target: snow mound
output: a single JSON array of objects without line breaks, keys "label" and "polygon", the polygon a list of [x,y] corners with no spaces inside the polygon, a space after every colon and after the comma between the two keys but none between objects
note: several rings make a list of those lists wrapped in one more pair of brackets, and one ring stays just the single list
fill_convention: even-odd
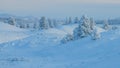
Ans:
[{"label": "snow mound", "polygon": [[99,31],[97,32],[100,33],[105,32],[105,30],[101,28],[96,26],[95,28]]},{"label": "snow mound", "polygon": [[73,30],[79,25],[77,24],[70,24],[72,25],[68,25],[58,28],[60,30],[72,35],[73,34]]},{"label": "snow mound", "polygon": [[16,27],[8,24],[6,23],[0,22],[0,31],[24,31],[24,30]]},{"label": "snow mound", "polygon": [[[116,30],[114,32],[113,30],[104,32],[105,30],[101,28],[97,27],[98,32],[102,32],[102,36],[100,39],[96,40],[91,40],[90,36],[64,44],[55,44],[58,43],[60,39],[68,33],[72,33],[72,32],[74,28],[69,28],[72,26],[70,25],[66,25],[68,26],[64,26],[57,29],[53,28],[51,29],[38,31],[34,31],[31,33],[34,33],[30,36],[21,40],[17,40],[12,42],[1,44],[0,45],[1,46],[6,46],[3,48],[1,47],[0,58],[0,68],[120,68],[120,58],[119,60],[120,54],[120,48],[119,44],[120,38],[120,30]],[[14,31],[13,30],[11,34],[15,35]],[[20,35],[22,31],[19,31],[18,31],[18,33],[20,32]],[[75,25],[72,27],[76,27]],[[14,42],[14,46],[12,46],[13,44]],[[5,34],[8,35],[10,34]],[[33,47],[28,47],[31,46]]]},{"label": "snow mound", "polygon": [[11,25],[1,22],[0,23],[0,44],[3,43],[15,40],[21,39],[27,37],[29,35],[25,34],[25,32],[26,30],[21,29]]}]

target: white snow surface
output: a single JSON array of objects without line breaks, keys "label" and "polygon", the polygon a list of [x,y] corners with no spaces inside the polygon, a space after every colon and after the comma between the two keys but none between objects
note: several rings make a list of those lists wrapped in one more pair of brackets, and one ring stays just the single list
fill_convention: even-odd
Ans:
[{"label": "white snow surface", "polygon": [[14,26],[10,25],[6,23],[0,22],[0,31],[23,31],[23,29],[18,28]]},{"label": "white snow surface", "polygon": [[0,22],[0,44],[3,43],[15,40],[24,38],[28,36],[27,34],[24,33],[28,30],[21,29],[14,26],[10,25],[6,23]]},{"label": "white snow surface", "polygon": [[69,24],[71,25],[62,26],[64,27],[59,27],[58,29],[63,31],[67,33],[72,35],[73,34],[73,30],[79,25],[77,24],[72,25],[74,24]]},{"label": "white snow surface", "polygon": [[53,29],[38,31],[32,31],[33,34],[25,38],[24,38],[10,42],[0,44],[0,68],[120,68],[120,58],[119,60],[120,54],[120,48],[119,44],[120,38],[120,32],[119,28],[118,30],[105,31],[102,29],[98,27],[97,28],[102,35],[103,36],[99,39],[97,40],[93,40],[89,37],[91,36],[85,38],[69,42],[66,44],[60,44],[60,40],[68,33],[72,33],[73,29],[77,26],[75,25],[69,25],[54,29],[53,27]]}]

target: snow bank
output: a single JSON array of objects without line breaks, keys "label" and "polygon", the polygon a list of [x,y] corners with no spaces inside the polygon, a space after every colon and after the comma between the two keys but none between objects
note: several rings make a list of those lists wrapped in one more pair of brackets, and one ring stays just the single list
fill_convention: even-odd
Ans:
[{"label": "snow bank", "polygon": [[[69,32],[70,33],[71,33],[73,28],[68,28],[72,26],[70,25],[55,29],[50,29],[37,32],[31,36],[28,37],[24,39],[11,42],[9,44],[7,43],[4,44],[5,48],[0,51],[0,68],[120,68],[120,58],[119,60],[120,54],[120,47],[119,43],[120,39],[120,31],[116,30],[117,31],[112,31],[104,32],[105,31],[97,26],[99,32],[103,32],[105,33],[102,33],[102,37],[100,39],[96,40],[91,40],[91,38],[90,37],[86,37],[81,39],[70,42],[69,42],[66,44],[56,44],[57,41],[58,43],[60,39]],[[65,30],[68,30],[68,32],[65,32]],[[12,43],[14,43],[14,46],[12,46]],[[34,47],[31,47],[32,46]]]},{"label": "snow bank", "polygon": [[63,31],[72,35],[73,34],[73,30],[77,27],[78,27],[78,24],[70,24],[72,25],[67,25],[57,28],[62,31]]},{"label": "snow bank", "polygon": [[0,31],[24,31],[24,30],[16,27],[8,24],[6,23],[0,22]]},{"label": "snow bank", "polygon": [[26,30],[21,29],[11,25],[1,22],[0,23],[0,44],[3,43],[15,40],[21,39],[27,37],[29,35],[25,34],[25,32]]}]

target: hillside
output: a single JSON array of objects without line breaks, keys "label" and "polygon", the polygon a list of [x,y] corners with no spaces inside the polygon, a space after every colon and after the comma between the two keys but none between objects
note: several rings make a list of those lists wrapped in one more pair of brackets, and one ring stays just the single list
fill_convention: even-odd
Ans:
[{"label": "hillside", "polygon": [[21,29],[11,25],[1,22],[0,23],[0,44],[6,42],[12,41],[17,39],[21,39],[27,37],[29,35],[26,34],[27,30]]},{"label": "hillside", "polygon": [[[10,42],[0,44],[0,68],[119,68],[120,66],[120,58],[119,60],[120,54],[120,48],[119,44],[120,36],[120,29],[108,31],[103,32],[103,30],[100,29],[100,33],[102,31],[102,36],[100,39],[96,40],[92,40],[90,36],[82,39],[71,41],[65,44],[61,44],[60,41],[67,33],[72,33],[73,29],[77,26],[75,25],[65,25],[65,26],[57,28],[53,28],[46,30],[27,32],[27,38],[25,33],[22,35],[20,35],[20,39],[15,40]],[[14,31],[9,30],[14,34],[15,34]],[[20,31],[20,33],[22,32],[24,31]],[[16,37],[14,36],[13,36],[14,38]],[[19,34],[19,29],[18,32]],[[33,34],[28,34],[31,33]],[[13,28],[12,26],[11,28]],[[24,39],[23,37],[24,35]]]}]

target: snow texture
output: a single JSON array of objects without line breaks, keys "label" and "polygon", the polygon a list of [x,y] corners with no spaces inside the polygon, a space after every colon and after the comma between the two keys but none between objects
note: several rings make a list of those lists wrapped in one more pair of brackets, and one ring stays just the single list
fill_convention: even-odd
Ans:
[{"label": "snow texture", "polygon": [[120,54],[120,48],[119,44],[120,40],[120,29],[113,30],[107,31],[99,27],[96,27],[101,34],[101,38],[97,40],[91,40],[91,36],[86,37],[81,39],[72,41],[65,44],[61,44],[60,42],[62,38],[68,34],[73,34],[73,30],[77,27],[78,24],[71,25],[67,25],[56,28],[51,28],[47,30],[33,31],[26,30],[17,28],[18,27],[11,26],[7,24],[1,22],[0,25],[0,68],[120,68],[120,58],[119,60]]}]

